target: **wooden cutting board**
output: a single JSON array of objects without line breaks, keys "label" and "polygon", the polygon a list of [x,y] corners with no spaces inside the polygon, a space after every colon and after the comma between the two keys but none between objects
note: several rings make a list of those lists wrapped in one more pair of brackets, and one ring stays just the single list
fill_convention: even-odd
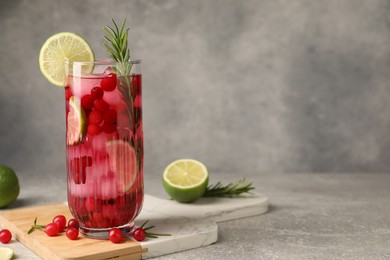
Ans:
[{"label": "wooden cutting board", "polygon": [[37,224],[43,224],[51,222],[54,216],[60,214],[64,215],[67,219],[71,218],[71,214],[66,203],[57,204],[26,208],[16,209],[3,212],[0,215],[0,222],[2,227],[10,230],[14,237],[37,254],[44,259],[63,260],[76,260],[94,259],[98,260],[113,259],[117,260],[132,259],[141,259],[141,255],[147,251],[147,249],[143,249],[139,243],[128,238],[119,244],[114,244],[108,240],[100,240],[87,238],[82,235],[80,235],[78,240],[69,240],[64,233],[54,237],[49,237],[42,231],[36,230],[30,234],[27,233],[33,223],[34,219],[38,217]]}]

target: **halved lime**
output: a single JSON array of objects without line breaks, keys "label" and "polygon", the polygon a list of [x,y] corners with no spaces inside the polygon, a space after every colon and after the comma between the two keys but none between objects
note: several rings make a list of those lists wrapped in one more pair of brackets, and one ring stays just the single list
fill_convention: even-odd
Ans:
[{"label": "halved lime", "polygon": [[177,201],[186,203],[195,201],[203,195],[207,187],[208,181],[208,174],[207,169],[204,164],[196,160],[190,159],[181,159],[173,162],[167,166],[163,174],[163,184],[166,191],[172,199],[178,200]]},{"label": "halved lime", "polygon": [[86,130],[86,116],[84,111],[79,101],[73,96],[69,99],[69,111],[67,117],[67,128],[66,135],[67,145],[73,145],[79,143],[82,139],[85,134]]},{"label": "halved lime", "polygon": [[[42,73],[52,84],[63,87],[65,84],[66,77],[65,70],[65,60],[71,61],[92,62],[94,61],[94,54],[88,43],[79,35],[69,32],[61,32],[49,37],[45,42],[41,48],[39,56],[39,65]],[[92,66],[88,69],[92,70]]]},{"label": "halved lime", "polygon": [[0,260],[8,260],[12,259],[14,253],[13,249],[5,247],[0,247]]},{"label": "halved lime", "polygon": [[106,149],[109,157],[109,161],[111,169],[115,172],[119,183],[120,183],[119,188],[121,192],[126,192],[131,189],[135,182],[137,176],[136,157],[134,149],[128,142],[121,140],[114,140],[106,142]]}]

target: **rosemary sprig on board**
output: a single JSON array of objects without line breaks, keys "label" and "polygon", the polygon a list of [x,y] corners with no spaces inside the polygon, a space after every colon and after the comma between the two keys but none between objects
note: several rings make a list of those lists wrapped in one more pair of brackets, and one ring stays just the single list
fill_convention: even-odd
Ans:
[{"label": "rosemary sprig on board", "polygon": [[237,197],[243,194],[247,193],[251,193],[250,191],[255,189],[256,188],[252,186],[252,182],[250,182],[244,179],[242,179],[235,183],[231,183],[227,185],[223,185],[221,182],[217,182],[216,184],[208,186],[203,196],[204,197]]},{"label": "rosemary sprig on board", "polygon": [[41,230],[45,228],[45,225],[38,225],[37,222],[37,216],[34,221],[32,226],[31,227],[28,231],[27,233],[29,234],[31,233],[36,229],[41,229]]},{"label": "rosemary sprig on board", "polygon": [[150,220],[148,220],[146,221],[142,224],[140,228],[144,229],[146,236],[146,237],[151,238],[158,238],[160,236],[171,236],[171,234],[159,233],[153,233],[149,231],[149,232],[147,231],[155,227],[155,225],[150,226],[146,227],[144,227],[148,222]]}]

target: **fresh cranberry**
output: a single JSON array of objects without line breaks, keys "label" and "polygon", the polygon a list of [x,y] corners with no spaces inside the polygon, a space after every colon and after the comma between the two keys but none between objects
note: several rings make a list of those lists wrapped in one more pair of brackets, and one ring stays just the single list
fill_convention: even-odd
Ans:
[{"label": "fresh cranberry", "polygon": [[65,95],[66,101],[69,101],[70,97],[73,95],[71,91],[70,87],[66,87],[65,90]]},{"label": "fresh cranberry", "polygon": [[81,163],[83,167],[88,167],[92,166],[92,157],[90,156],[85,156],[81,157]]},{"label": "fresh cranberry", "polygon": [[[78,197],[68,196],[68,204],[71,205],[71,206],[79,216],[86,216],[88,213],[86,209],[85,208],[85,199]],[[69,221],[68,224],[69,226]]]},{"label": "fresh cranberry", "polygon": [[128,198],[125,196],[118,196],[117,198],[116,196],[115,203],[117,211],[123,210],[128,211],[129,203],[128,205],[129,201]]},{"label": "fresh cranberry", "polygon": [[105,123],[115,123],[117,120],[117,112],[115,110],[111,109],[107,110],[103,115],[103,118]]},{"label": "fresh cranberry", "polygon": [[137,95],[134,100],[133,106],[136,108],[141,108],[142,106],[142,99],[140,95]]},{"label": "fresh cranberry", "polygon": [[108,110],[109,106],[103,99],[99,99],[95,101],[94,106],[96,110],[101,112],[103,113]]},{"label": "fresh cranberry", "polygon": [[79,158],[75,158],[71,160],[70,159],[69,168],[70,166],[70,171],[76,171],[80,166],[80,162]]},{"label": "fresh cranberry", "polygon": [[50,223],[44,228],[44,232],[49,236],[54,236],[58,235],[59,231],[58,225],[55,223]]},{"label": "fresh cranberry", "polygon": [[75,184],[85,184],[86,182],[86,172],[85,168],[81,168],[81,169],[75,171],[73,177]]},{"label": "fresh cranberry", "polygon": [[54,217],[52,222],[56,224],[57,224],[59,231],[60,232],[61,232],[65,229],[66,223],[66,217],[62,215],[58,215]]},{"label": "fresh cranberry", "polygon": [[91,109],[94,105],[94,101],[93,97],[89,94],[84,95],[81,99],[81,104],[84,109]]},{"label": "fresh cranberry", "polygon": [[102,211],[103,203],[103,201],[101,199],[97,198],[87,198],[85,201],[85,206],[88,211],[94,212],[99,211],[99,212]]},{"label": "fresh cranberry", "polygon": [[74,160],[70,161],[70,170],[73,174],[73,179],[76,185],[77,184],[81,184],[81,183],[85,184],[86,180],[86,172],[85,168],[80,162],[79,158],[75,158]]},{"label": "fresh cranberry", "polygon": [[11,240],[12,236],[11,232],[7,229],[4,229],[0,231],[0,242],[4,244],[10,243],[8,242]]},{"label": "fresh cranberry", "polygon": [[117,121],[117,125],[120,127],[128,127],[130,123],[130,119],[128,115],[126,114],[122,114],[118,115]]},{"label": "fresh cranberry", "polygon": [[78,238],[79,234],[79,230],[73,227],[69,227],[66,232],[66,236],[71,240],[76,240]]},{"label": "fresh cranberry", "polygon": [[135,230],[133,234],[133,236],[137,241],[141,241],[145,240],[146,236],[146,233],[144,229],[142,228],[139,228],[135,229]]},{"label": "fresh cranberry", "polygon": [[87,198],[85,201],[85,207],[87,210],[92,212],[93,210],[94,212],[95,206],[95,200],[92,198]]},{"label": "fresh cranberry", "polygon": [[104,93],[104,92],[101,87],[95,87],[91,89],[91,95],[95,100],[100,99],[103,97]]},{"label": "fresh cranberry", "polygon": [[108,77],[103,78],[100,83],[100,85],[104,91],[108,91],[106,92],[113,91],[116,87],[117,77],[115,73],[111,73],[106,76]]},{"label": "fresh cranberry", "polygon": [[108,123],[109,124],[105,124],[102,126],[102,130],[104,133],[111,134],[115,132],[117,128],[116,125]]},{"label": "fresh cranberry", "polygon": [[118,136],[118,138],[125,140],[127,140],[131,139],[132,135],[132,133],[129,129],[125,128],[118,128],[117,130]]},{"label": "fresh cranberry", "polygon": [[108,236],[110,241],[111,240],[114,243],[120,243],[123,239],[123,235],[120,229],[118,228],[112,228],[109,232]]},{"label": "fresh cranberry", "polygon": [[125,102],[119,102],[119,103],[115,105],[115,107],[119,115],[120,114],[124,113],[126,114],[128,110],[129,107],[127,103]]},{"label": "fresh cranberry", "polygon": [[60,233],[64,231],[66,229],[64,228],[66,227],[62,226],[63,225],[58,222],[52,222],[55,223],[58,227],[58,232]]},{"label": "fresh cranberry", "polygon": [[89,134],[93,135],[97,135],[101,132],[101,128],[98,125],[94,124],[89,124],[87,130]]},{"label": "fresh cranberry", "polygon": [[106,228],[110,226],[110,222],[106,217],[105,219],[102,212],[93,212],[93,219],[96,224],[97,227],[102,228]]},{"label": "fresh cranberry", "polygon": [[116,215],[117,214],[115,205],[108,204],[103,206],[103,216],[109,219],[114,219]]},{"label": "fresh cranberry", "polygon": [[134,75],[132,79],[132,85],[134,89],[135,87],[136,93],[136,95],[141,95],[142,78],[141,75]]},{"label": "fresh cranberry", "polygon": [[78,158],[74,158],[74,159],[70,161],[70,166],[69,164],[70,170],[73,174],[73,178],[75,183],[78,184],[85,183],[86,181],[86,169],[85,169],[87,165],[85,164],[88,162],[84,162],[83,164],[83,159]]},{"label": "fresh cranberry", "polygon": [[136,131],[136,139],[140,138],[143,139],[143,134],[142,121],[140,121],[139,125]]},{"label": "fresh cranberry", "polygon": [[69,219],[68,224],[68,228],[72,227],[78,229],[79,227],[79,222],[75,219],[71,218],[73,219]]},{"label": "fresh cranberry", "polygon": [[103,120],[103,118],[102,114],[98,111],[92,111],[89,115],[89,120],[90,124],[94,124],[96,125],[100,124]]}]

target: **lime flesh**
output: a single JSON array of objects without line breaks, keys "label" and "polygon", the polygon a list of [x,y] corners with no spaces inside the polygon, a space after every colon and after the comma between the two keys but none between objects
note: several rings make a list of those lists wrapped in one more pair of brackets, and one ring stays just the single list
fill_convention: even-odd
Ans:
[{"label": "lime flesh", "polygon": [[79,35],[69,32],[62,32],[51,36],[45,42],[41,48],[39,56],[39,64],[42,74],[46,77],[48,81],[57,86],[65,87],[66,78],[65,65],[66,67],[65,61],[69,61],[94,62],[94,54],[88,43]]},{"label": "lime flesh", "polygon": [[86,130],[86,116],[84,111],[79,102],[72,96],[69,100],[69,112],[67,118],[67,130],[66,134],[67,138],[67,144],[69,145],[73,145],[79,143],[82,139],[85,134]]},{"label": "lime flesh", "polygon": [[113,140],[107,142],[106,145],[107,153],[109,157],[110,166],[113,170],[115,172],[116,176],[120,183],[119,188],[122,192],[126,192],[130,190],[134,184],[137,177],[136,156],[134,148],[127,142],[122,140]]},{"label": "lime flesh", "polygon": [[14,253],[13,249],[5,247],[0,247],[0,260],[8,260],[12,259]]},{"label": "lime flesh", "polygon": [[204,164],[198,161],[190,159],[181,159],[175,161],[168,165],[163,174],[163,185],[166,191],[172,199],[179,201],[177,202],[189,203],[194,201],[198,199],[203,195],[206,190],[208,182],[208,174],[207,169]]}]

